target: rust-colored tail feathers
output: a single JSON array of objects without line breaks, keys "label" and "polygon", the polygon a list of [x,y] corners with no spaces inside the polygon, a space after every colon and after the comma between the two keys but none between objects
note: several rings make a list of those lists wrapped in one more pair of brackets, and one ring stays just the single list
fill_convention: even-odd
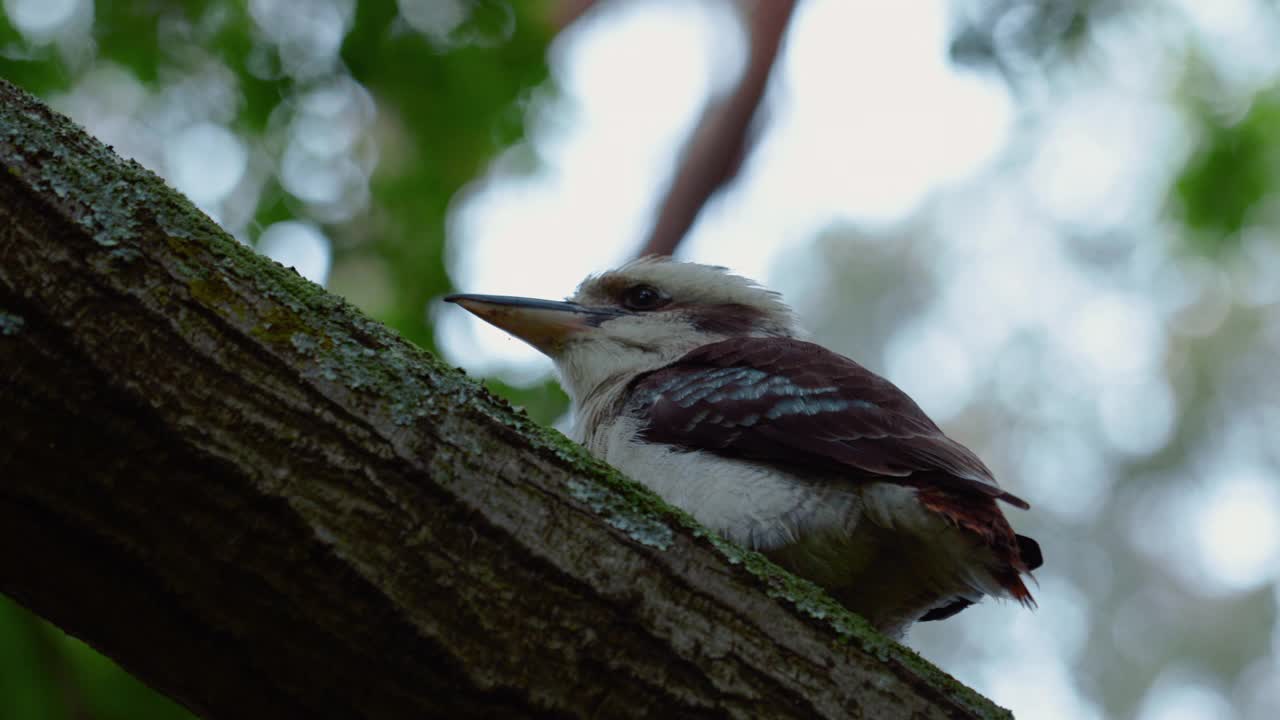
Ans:
[{"label": "rust-colored tail feathers", "polygon": [[999,563],[992,575],[1012,597],[1027,607],[1036,607],[1035,601],[1022,579],[1022,575],[1030,576],[1031,571],[1041,566],[1044,561],[1038,543],[1033,539],[1015,533],[991,495],[956,492],[948,487],[920,487],[918,494],[920,502],[928,509],[939,514],[954,525],[973,533],[992,549]]}]

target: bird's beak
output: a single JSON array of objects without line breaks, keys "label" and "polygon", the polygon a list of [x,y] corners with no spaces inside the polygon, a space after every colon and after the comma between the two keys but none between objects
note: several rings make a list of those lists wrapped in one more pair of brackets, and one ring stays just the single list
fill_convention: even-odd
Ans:
[{"label": "bird's beak", "polygon": [[604,321],[619,315],[618,311],[585,307],[575,303],[519,297],[471,294],[456,294],[445,297],[445,301],[457,304],[483,320],[523,340],[544,353],[551,354],[561,349],[567,340],[597,327]]}]

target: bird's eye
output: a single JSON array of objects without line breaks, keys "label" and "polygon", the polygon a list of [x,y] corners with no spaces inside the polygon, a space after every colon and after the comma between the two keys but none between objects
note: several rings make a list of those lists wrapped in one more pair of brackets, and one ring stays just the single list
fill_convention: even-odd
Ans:
[{"label": "bird's eye", "polygon": [[629,287],[624,292],[622,298],[622,304],[627,308],[634,311],[644,311],[657,309],[671,300],[667,295],[655,287],[641,284]]}]

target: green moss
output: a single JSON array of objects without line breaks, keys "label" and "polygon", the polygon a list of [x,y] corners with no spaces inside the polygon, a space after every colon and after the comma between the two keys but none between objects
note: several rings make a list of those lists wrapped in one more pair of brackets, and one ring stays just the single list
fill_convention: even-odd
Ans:
[{"label": "green moss", "polygon": [[805,615],[834,631],[834,643],[851,645],[885,662],[908,668],[917,676],[965,707],[978,718],[1012,718],[1012,714],[949,675],[910,649],[884,636],[862,617],[850,611],[826,593],[820,586],[792,574],[778,566],[759,553],[747,550],[698,525],[690,519],[691,527],[697,534],[715,547],[731,564],[740,566],[761,581],[770,596],[786,602]]},{"label": "green moss", "polygon": [[227,283],[217,276],[207,278],[203,277],[191,280],[186,284],[192,298],[203,305],[211,307],[223,307],[231,303],[235,299],[235,294]]},{"label": "green moss", "polygon": [[635,506],[623,495],[604,484],[572,478],[566,485],[571,495],[591,508],[609,524],[639,543],[665,551],[671,547],[674,537],[673,529],[661,516],[645,512],[637,512]]},{"label": "green moss", "polygon": [[261,341],[274,345],[281,345],[287,342],[297,348],[295,338],[301,335],[305,337],[306,325],[299,314],[282,305],[273,305],[268,307],[259,320],[250,331],[253,336]]}]

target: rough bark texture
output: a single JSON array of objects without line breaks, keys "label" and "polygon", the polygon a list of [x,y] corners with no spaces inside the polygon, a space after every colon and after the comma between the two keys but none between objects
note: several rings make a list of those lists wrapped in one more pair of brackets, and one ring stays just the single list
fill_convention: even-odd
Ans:
[{"label": "rough bark texture", "polygon": [[297,275],[239,245],[147,170],[121,159],[36,100],[0,80],[0,577],[0,590],[111,656],[144,680],[207,718],[642,717],[1001,717],[1002,711],[757,556],[724,545],[554,432],[539,428],[473,383]]}]

